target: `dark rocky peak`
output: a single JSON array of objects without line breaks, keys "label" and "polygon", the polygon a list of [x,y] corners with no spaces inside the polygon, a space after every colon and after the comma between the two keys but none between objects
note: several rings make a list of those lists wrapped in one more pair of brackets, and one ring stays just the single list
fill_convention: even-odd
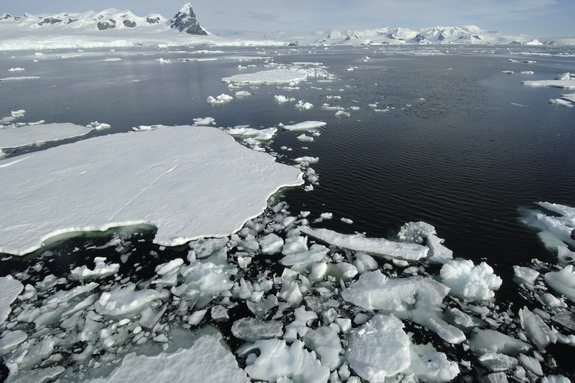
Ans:
[{"label": "dark rocky peak", "polygon": [[196,18],[196,16],[190,3],[186,3],[174,17],[171,21],[170,26],[172,28],[176,28],[181,32],[185,32],[189,34],[196,35],[208,35],[207,31],[202,28]]}]

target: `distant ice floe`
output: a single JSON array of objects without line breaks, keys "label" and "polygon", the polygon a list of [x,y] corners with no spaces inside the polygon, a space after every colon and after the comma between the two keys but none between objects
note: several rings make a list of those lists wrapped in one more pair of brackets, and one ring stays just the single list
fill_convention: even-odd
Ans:
[{"label": "distant ice floe", "polygon": [[523,85],[534,87],[549,87],[567,89],[575,89],[575,74],[568,73],[564,73],[556,78],[555,80],[545,80],[527,81],[523,81]]},{"label": "distant ice floe", "polygon": [[552,99],[549,100],[550,103],[559,105],[567,107],[573,107],[575,104],[575,93],[570,93],[572,94],[562,94],[560,98]]},{"label": "distant ice floe", "polygon": [[296,99],[292,97],[288,97],[283,95],[275,95],[274,98],[276,101],[277,102],[280,104],[288,102],[295,102],[296,100]]},{"label": "distant ice floe", "polygon": [[38,76],[14,76],[12,77],[0,78],[0,82],[23,81],[33,80],[40,79],[40,77]]},{"label": "distant ice floe", "polygon": [[305,131],[314,130],[323,127],[327,125],[327,123],[320,121],[306,121],[298,123],[289,125],[285,125],[281,124],[279,126],[284,129],[286,130],[293,131]]},{"label": "distant ice floe", "polygon": [[86,135],[96,128],[82,126],[69,123],[54,123],[52,124],[44,124],[20,126],[14,126],[0,127],[0,149],[12,149],[32,145],[38,145],[43,143],[57,141]]},{"label": "distant ice floe", "polygon": [[[3,221],[0,230],[0,252],[20,255],[28,253],[38,248],[42,242],[55,235],[87,230],[104,230],[110,227],[131,224],[148,224],[158,226],[156,241],[161,244],[176,245],[206,235],[226,235],[240,227],[245,220],[260,213],[265,206],[266,199],[280,187],[302,184],[300,171],[292,167],[278,164],[269,156],[246,149],[237,144],[224,133],[214,128],[185,126],[153,130],[140,133],[127,133],[98,137],[0,162],[1,179],[5,180],[4,191],[0,201]],[[215,211],[210,204],[203,203],[206,197],[214,203],[231,204],[239,209]],[[182,180],[190,179],[189,187],[182,187]],[[108,177],[110,169],[114,169],[116,177]],[[193,179],[202,179],[200,186]],[[29,185],[29,179],[34,179],[34,185]]]},{"label": "distant ice floe", "polygon": [[272,69],[251,73],[246,73],[222,78],[222,81],[227,83],[244,84],[294,84],[306,80],[309,74],[302,70],[282,69]]},{"label": "distant ice floe", "polygon": [[210,96],[207,98],[207,102],[213,105],[219,105],[231,102],[233,99],[233,97],[229,95],[225,94],[222,94],[216,97]]}]

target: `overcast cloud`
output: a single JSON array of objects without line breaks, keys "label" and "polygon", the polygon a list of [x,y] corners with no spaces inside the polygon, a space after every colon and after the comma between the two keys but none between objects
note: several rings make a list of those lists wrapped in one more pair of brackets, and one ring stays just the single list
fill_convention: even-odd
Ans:
[{"label": "overcast cloud", "polygon": [[[575,13],[575,0],[345,0],[244,0],[196,0],[191,2],[201,24],[213,33],[233,30],[271,32],[282,31],[302,33],[307,31],[376,28],[388,26],[400,26],[414,29],[433,26],[456,26],[473,24],[487,30],[498,30],[504,33],[523,33],[535,36],[575,36],[575,28],[573,20]],[[130,10],[139,15],[158,13],[171,18],[186,1],[176,0],[154,1],[146,0],[1,0],[0,13],[22,14],[26,11],[33,14],[44,13],[97,11],[109,8]]]}]

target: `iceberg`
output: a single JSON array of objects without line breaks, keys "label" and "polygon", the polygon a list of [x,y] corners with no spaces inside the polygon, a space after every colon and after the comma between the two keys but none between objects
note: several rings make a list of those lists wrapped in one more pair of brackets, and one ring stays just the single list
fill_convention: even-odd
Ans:
[{"label": "iceberg", "polygon": [[[117,134],[98,137],[7,160],[0,161],[0,176],[5,182],[0,204],[2,214],[0,232],[0,252],[18,255],[23,255],[40,248],[45,241],[57,235],[68,235],[72,232],[102,230],[118,226],[140,224],[157,226],[156,243],[171,246],[183,244],[193,239],[208,236],[221,237],[238,230],[247,220],[260,214],[265,208],[268,197],[282,187],[303,184],[301,172],[293,167],[276,163],[270,155],[253,151],[238,144],[227,134],[215,128],[180,126],[147,131]],[[114,177],[109,177],[110,169],[114,170]]]}]

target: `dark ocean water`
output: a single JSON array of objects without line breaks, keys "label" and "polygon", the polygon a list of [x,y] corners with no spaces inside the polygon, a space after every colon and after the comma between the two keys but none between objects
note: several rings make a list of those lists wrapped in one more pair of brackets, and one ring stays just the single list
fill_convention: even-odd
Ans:
[{"label": "dark ocean water", "polygon": [[[223,127],[247,124],[254,128],[276,126],[280,123],[320,120],[329,123],[313,143],[300,143],[294,133],[280,131],[271,148],[282,155],[285,162],[302,155],[319,156],[320,162],[312,167],[320,174],[320,183],[311,194],[300,189],[287,192],[285,198],[295,212],[309,209],[313,216],[332,211],[335,219],[321,225],[345,232],[364,232],[371,236],[389,237],[405,222],[422,220],[434,225],[456,256],[476,260],[485,259],[504,274],[509,274],[512,265],[528,263],[531,258],[550,259],[550,255],[539,245],[533,232],[518,223],[518,209],[542,200],[575,206],[575,109],[549,105],[548,100],[568,91],[548,88],[523,87],[522,80],[551,79],[562,72],[575,71],[575,57],[542,56],[538,53],[574,53],[568,50],[556,52],[538,48],[526,53],[526,49],[454,47],[442,48],[371,48],[229,49],[211,54],[183,50],[54,52],[39,58],[31,52],[0,55],[0,73],[15,65],[26,68],[25,75],[41,76],[38,80],[0,83],[0,116],[9,115],[11,110],[26,109],[25,121],[71,122],[83,125],[96,120],[111,124],[113,129],[93,134],[106,134],[130,130],[133,126],[158,124],[173,125],[192,123],[193,118],[211,116]],[[311,80],[288,92],[268,84],[249,90],[255,95],[216,107],[205,102],[209,95],[234,94],[220,78],[243,72],[263,70],[265,61],[274,63],[321,62],[337,79],[331,82]],[[313,103],[314,109],[299,111],[291,103],[277,104],[272,97],[279,93]],[[357,106],[349,118],[336,118],[333,111],[321,110],[323,102],[344,107]],[[367,105],[375,103],[388,112],[377,112]],[[354,225],[341,224],[340,217],[352,218]],[[206,61],[180,62],[178,58],[196,58]],[[122,61],[104,62],[105,57],[120,57]],[[173,61],[163,65],[156,61],[159,57]],[[517,73],[525,70],[535,71],[534,76]],[[280,150],[283,145],[293,148],[292,153]],[[503,70],[514,70],[515,75],[504,74]],[[239,70],[237,65],[256,67]]]}]

